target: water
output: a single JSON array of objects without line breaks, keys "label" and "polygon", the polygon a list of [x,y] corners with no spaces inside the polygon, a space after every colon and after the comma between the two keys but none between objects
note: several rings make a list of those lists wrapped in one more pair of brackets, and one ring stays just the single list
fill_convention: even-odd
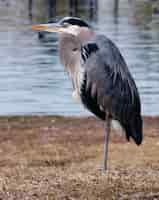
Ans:
[{"label": "water", "polygon": [[[117,44],[126,60],[126,61],[139,89],[141,95],[142,107],[142,111],[144,115],[159,115],[159,14],[157,14],[159,4],[154,1],[153,5],[146,1],[131,1],[124,0],[119,2],[110,0],[91,1],[80,1],[80,6],[77,0],[74,6],[69,5],[68,1],[56,1],[56,9],[51,9],[44,0],[35,1],[5,0],[0,0],[0,115],[19,115],[42,114],[75,115],[84,115],[88,114],[81,105],[72,100],[72,86],[58,59],[57,44],[57,35],[47,35],[44,39],[39,40],[37,33],[30,30],[29,25],[36,23],[46,22],[48,18],[56,16],[65,16],[71,14],[81,16],[92,24],[98,32],[106,34],[110,38]],[[32,3],[29,7],[28,2]]]}]

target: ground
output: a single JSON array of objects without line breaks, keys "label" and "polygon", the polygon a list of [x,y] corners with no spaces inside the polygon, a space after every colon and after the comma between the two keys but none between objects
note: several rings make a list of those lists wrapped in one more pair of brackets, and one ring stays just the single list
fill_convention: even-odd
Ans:
[{"label": "ground", "polygon": [[36,117],[0,117],[0,199],[8,200],[20,200],[24,199],[31,200],[77,200],[107,200],[115,199],[113,200],[133,199],[148,200],[159,199],[159,117],[144,117],[144,140],[142,145],[138,147],[131,141],[130,143],[126,142],[124,135],[117,135],[113,129],[111,136],[111,140],[109,148],[109,154],[108,173],[103,173],[100,169],[103,158],[103,122],[92,117],[86,118],[78,118],[50,116]]}]

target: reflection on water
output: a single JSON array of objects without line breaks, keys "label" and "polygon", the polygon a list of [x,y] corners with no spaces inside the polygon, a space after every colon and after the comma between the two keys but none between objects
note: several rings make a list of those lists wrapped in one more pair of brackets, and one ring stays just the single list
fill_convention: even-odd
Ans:
[{"label": "reflection on water", "polygon": [[71,95],[71,84],[59,61],[57,50],[57,35],[53,34],[45,35],[45,37],[39,40],[38,34],[29,30],[28,25],[35,23],[45,22],[56,17],[70,15],[82,17],[91,23],[98,32],[105,34],[117,44],[125,58],[139,88],[142,101],[143,114],[150,115],[155,115],[159,114],[159,20],[159,1],[153,1],[125,0],[121,1],[115,0],[66,0],[62,1],[48,0],[30,0],[26,1],[16,0],[0,0],[0,70],[0,115],[27,114],[49,114],[82,115],[87,113],[79,104],[73,102]]}]

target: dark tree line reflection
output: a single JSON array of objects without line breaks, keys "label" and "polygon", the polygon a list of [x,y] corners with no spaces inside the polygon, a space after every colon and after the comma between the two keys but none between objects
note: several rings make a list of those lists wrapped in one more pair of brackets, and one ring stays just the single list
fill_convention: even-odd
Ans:
[{"label": "dark tree line reflection", "polygon": [[[61,14],[58,10],[58,8],[63,6],[64,7],[68,10],[66,12],[66,9],[64,15],[75,16],[79,16],[79,18],[81,14],[86,16],[90,21],[93,20],[95,20],[97,18],[98,6],[98,0],[70,0],[64,1],[50,0],[46,0],[46,6],[45,4],[46,10],[46,14],[48,18],[48,20],[53,19],[53,18],[58,16]],[[32,19],[33,15],[33,4],[35,4],[35,0],[28,0],[28,14],[30,19]]]},{"label": "dark tree line reflection", "polygon": [[[80,17],[81,16],[88,19],[90,21],[94,21],[98,20],[99,4],[103,1],[101,0],[62,0],[41,0],[41,4],[45,7],[45,20],[46,18],[49,20],[54,18],[58,16],[68,15],[71,16],[76,16]],[[128,17],[135,18],[130,20],[133,21],[135,20],[140,23],[141,20],[145,20],[145,18],[150,18],[149,16],[153,14],[159,14],[159,0],[151,0],[147,1],[137,0],[128,0],[128,2],[130,9],[130,16]],[[119,6],[121,2],[120,0],[112,0],[113,9],[112,10],[112,14],[114,17],[114,22],[116,23],[118,22],[119,10]],[[33,13],[33,7],[36,7],[38,1],[34,0],[28,0],[28,9],[29,17],[32,21]],[[108,2],[109,1],[105,1],[104,3],[106,7]],[[63,13],[60,11],[63,10]]]}]

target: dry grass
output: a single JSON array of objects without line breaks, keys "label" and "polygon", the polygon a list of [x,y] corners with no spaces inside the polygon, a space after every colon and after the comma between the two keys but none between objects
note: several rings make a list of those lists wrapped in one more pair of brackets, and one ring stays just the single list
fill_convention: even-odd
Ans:
[{"label": "dry grass", "polygon": [[144,118],[144,130],[145,136],[143,144],[139,147],[133,143],[127,143],[123,137],[111,133],[111,141],[109,151],[109,172],[105,174],[100,171],[99,168],[102,161],[103,151],[103,126],[101,122],[93,118],[80,119],[76,118],[50,117],[13,117],[9,118],[1,117],[0,120],[0,199],[14,199],[18,200],[27,199],[32,200],[36,199],[47,200],[73,200],[77,199],[84,200],[101,200],[138,199],[142,200],[153,199],[159,199],[159,118]]}]

